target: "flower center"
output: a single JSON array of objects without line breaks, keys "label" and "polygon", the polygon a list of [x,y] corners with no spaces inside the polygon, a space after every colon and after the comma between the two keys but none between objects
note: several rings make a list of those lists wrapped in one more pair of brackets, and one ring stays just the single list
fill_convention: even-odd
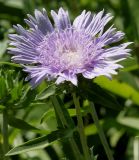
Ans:
[{"label": "flower center", "polygon": [[67,70],[71,70],[71,71],[75,70],[79,70],[78,71],[83,68],[90,59],[90,53],[93,53],[92,50],[94,47],[91,46],[92,39],[93,38],[81,32],[72,29],[68,29],[70,30],[56,32],[44,38],[44,39],[37,48],[37,50],[40,55],[40,60],[39,62],[43,65],[51,67],[54,67],[61,71]]},{"label": "flower center", "polygon": [[74,65],[78,66],[76,65],[80,66],[81,64],[81,55],[76,51],[70,51],[62,53],[61,58],[61,62],[63,62],[69,67],[76,66]]}]

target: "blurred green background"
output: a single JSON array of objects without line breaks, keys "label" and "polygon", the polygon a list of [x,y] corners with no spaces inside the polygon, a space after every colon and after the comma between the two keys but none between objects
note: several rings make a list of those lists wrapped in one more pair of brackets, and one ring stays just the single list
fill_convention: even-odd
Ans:
[{"label": "blurred green background", "polygon": [[[49,99],[49,96],[55,93],[55,87],[50,87],[47,91],[43,91],[45,84],[40,85],[36,90],[30,90],[28,84],[24,80],[26,74],[22,72],[21,68],[11,65],[2,64],[2,62],[10,62],[10,55],[8,55],[6,49],[8,46],[8,34],[15,32],[11,25],[16,24],[20,24],[27,28],[23,18],[27,18],[26,14],[33,14],[35,8],[39,9],[46,8],[49,16],[51,10],[57,10],[61,5],[64,9],[68,9],[71,19],[72,20],[84,10],[89,10],[93,12],[97,12],[103,9],[107,12],[111,12],[114,18],[110,24],[114,23],[117,28],[125,32],[125,41],[135,42],[131,46],[132,50],[131,57],[121,63],[126,67],[121,70],[118,75],[114,77],[112,81],[108,80],[107,78],[101,77],[96,78],[89,87],[90,91],[82,91],[87,87],[83,84],[80,86],[79,92],[84,99],[85,95],[80,92],[85,92],[89,99],[94,100],[100,120],[115,158],[115,160],[133,160],[137,156],[139,151],[137,147],[139,143],[137,137],[139,134],[139,0],[61,0],[0,0],[0,111],[2,112],[4,107],[9,107],[9,137],[10,149],[24,142],[48,133],[57,129],[56,119],[52,105]],[[11,157],[12,160],[63,160],[74,159],[65,141],[58,141],[46,148],[12,156]],[[95,155],[98,155],[98,160],[107,160],[104,150],[102,146],[95,127],[90,117],[86,112],[87,101],[83,100],[82,102],[85,127],[85,134],[86,132],[89,147],[93,147],[93,151]],[[71,98],[71,97],[68,93],[60,96],[64,103],[66,108],[67,106],[70,115],[76,124],[75,112]],[[2,152],[2,136],[0,133],[0,152]],[[2,113],[0,115],[0,122],[2,122]],[[40,129],[39,131],[36,130],[33,126]],[[65,145],[65,149],[61,147]],[[8,83],[8,88],[6,87]]]}]

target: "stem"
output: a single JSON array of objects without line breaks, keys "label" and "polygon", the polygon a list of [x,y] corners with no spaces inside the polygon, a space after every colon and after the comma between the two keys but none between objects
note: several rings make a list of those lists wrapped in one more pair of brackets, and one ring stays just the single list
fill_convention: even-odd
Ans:
[{"label": "stem", "polygon": [[108,160],[114,160],[113,156],[110,149],[107,141],[103,130],[100,124],[99,125],[99,120],[97,115],[95,107],[93,103],[94,102],[89,103],[92,105],[90,107],[91,115],[97,128],[100,139],[105,150]]},{"label": "stem", "polygon": [[8,151],[8,118],[7,111],[6,108],[3,112],[3,121],[2,128],[3,142],[3,148],[4,156],[4,160],[8,160],[8,156],[7,158],[5,155]]},{"label": "stem", "polygon": [[84,131],[84,127],[81,113],[80,108],[79,98],[75,96],[77,95],[74,93],[73,94],[73,100],[75,105],[77,118],[78,124],[78,126],[80,137],[81,142],[83,151],[85,158],[85,160],[90,160],[91,157],[90,156],[88,148],[86,139]]},{"label": "stem", "polygon": [[[59,103],[56,96],[51,96],[51,99],[54,105],[55,109],[56,110],[58,115],[60,119],[63,124],[63,126],[65,126],[70,127],[64,115],[60,105],[59,104]],[[75,141],[73,137],[72,136],[69,140],[70,145],[73,151],[74,155],[76,159],[77,160],[81,160],[82,158],[79,150]]]}]

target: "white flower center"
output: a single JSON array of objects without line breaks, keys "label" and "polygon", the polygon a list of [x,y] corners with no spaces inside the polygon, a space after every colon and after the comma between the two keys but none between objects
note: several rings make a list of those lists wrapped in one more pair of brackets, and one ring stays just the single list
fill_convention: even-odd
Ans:
[{"label": "white flower center", "polygon": [[79,53],[80,52],[74,51],[70,51],[68,52],[64,52],[61,56],[61,62],[63,62],[68,66],[66,67],[78,66],[79,67],[80,66],[82,61],[81,60],[82,57],[81,56]]}]

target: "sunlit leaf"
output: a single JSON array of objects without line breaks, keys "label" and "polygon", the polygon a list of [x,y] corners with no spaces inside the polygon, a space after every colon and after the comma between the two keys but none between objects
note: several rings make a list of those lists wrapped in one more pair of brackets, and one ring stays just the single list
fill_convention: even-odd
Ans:
[{"label": "sunlit leaf", "polygon": [[139,130],[139,118],[131,117],[121,117],[117,119],[117,122],[123,125],[134,129]]},{"label": "sunlit leaf", "polygon": [[109,80],[108,78],[101,76],[103,77],[99,77],[94,80],[95,84],[96,83],[103,88],[116,94],[117,95],[127,99],[131,99],[135,104],[139,105],[139,92],[132,87],[127,84],[114,79],[115,80]]}]

